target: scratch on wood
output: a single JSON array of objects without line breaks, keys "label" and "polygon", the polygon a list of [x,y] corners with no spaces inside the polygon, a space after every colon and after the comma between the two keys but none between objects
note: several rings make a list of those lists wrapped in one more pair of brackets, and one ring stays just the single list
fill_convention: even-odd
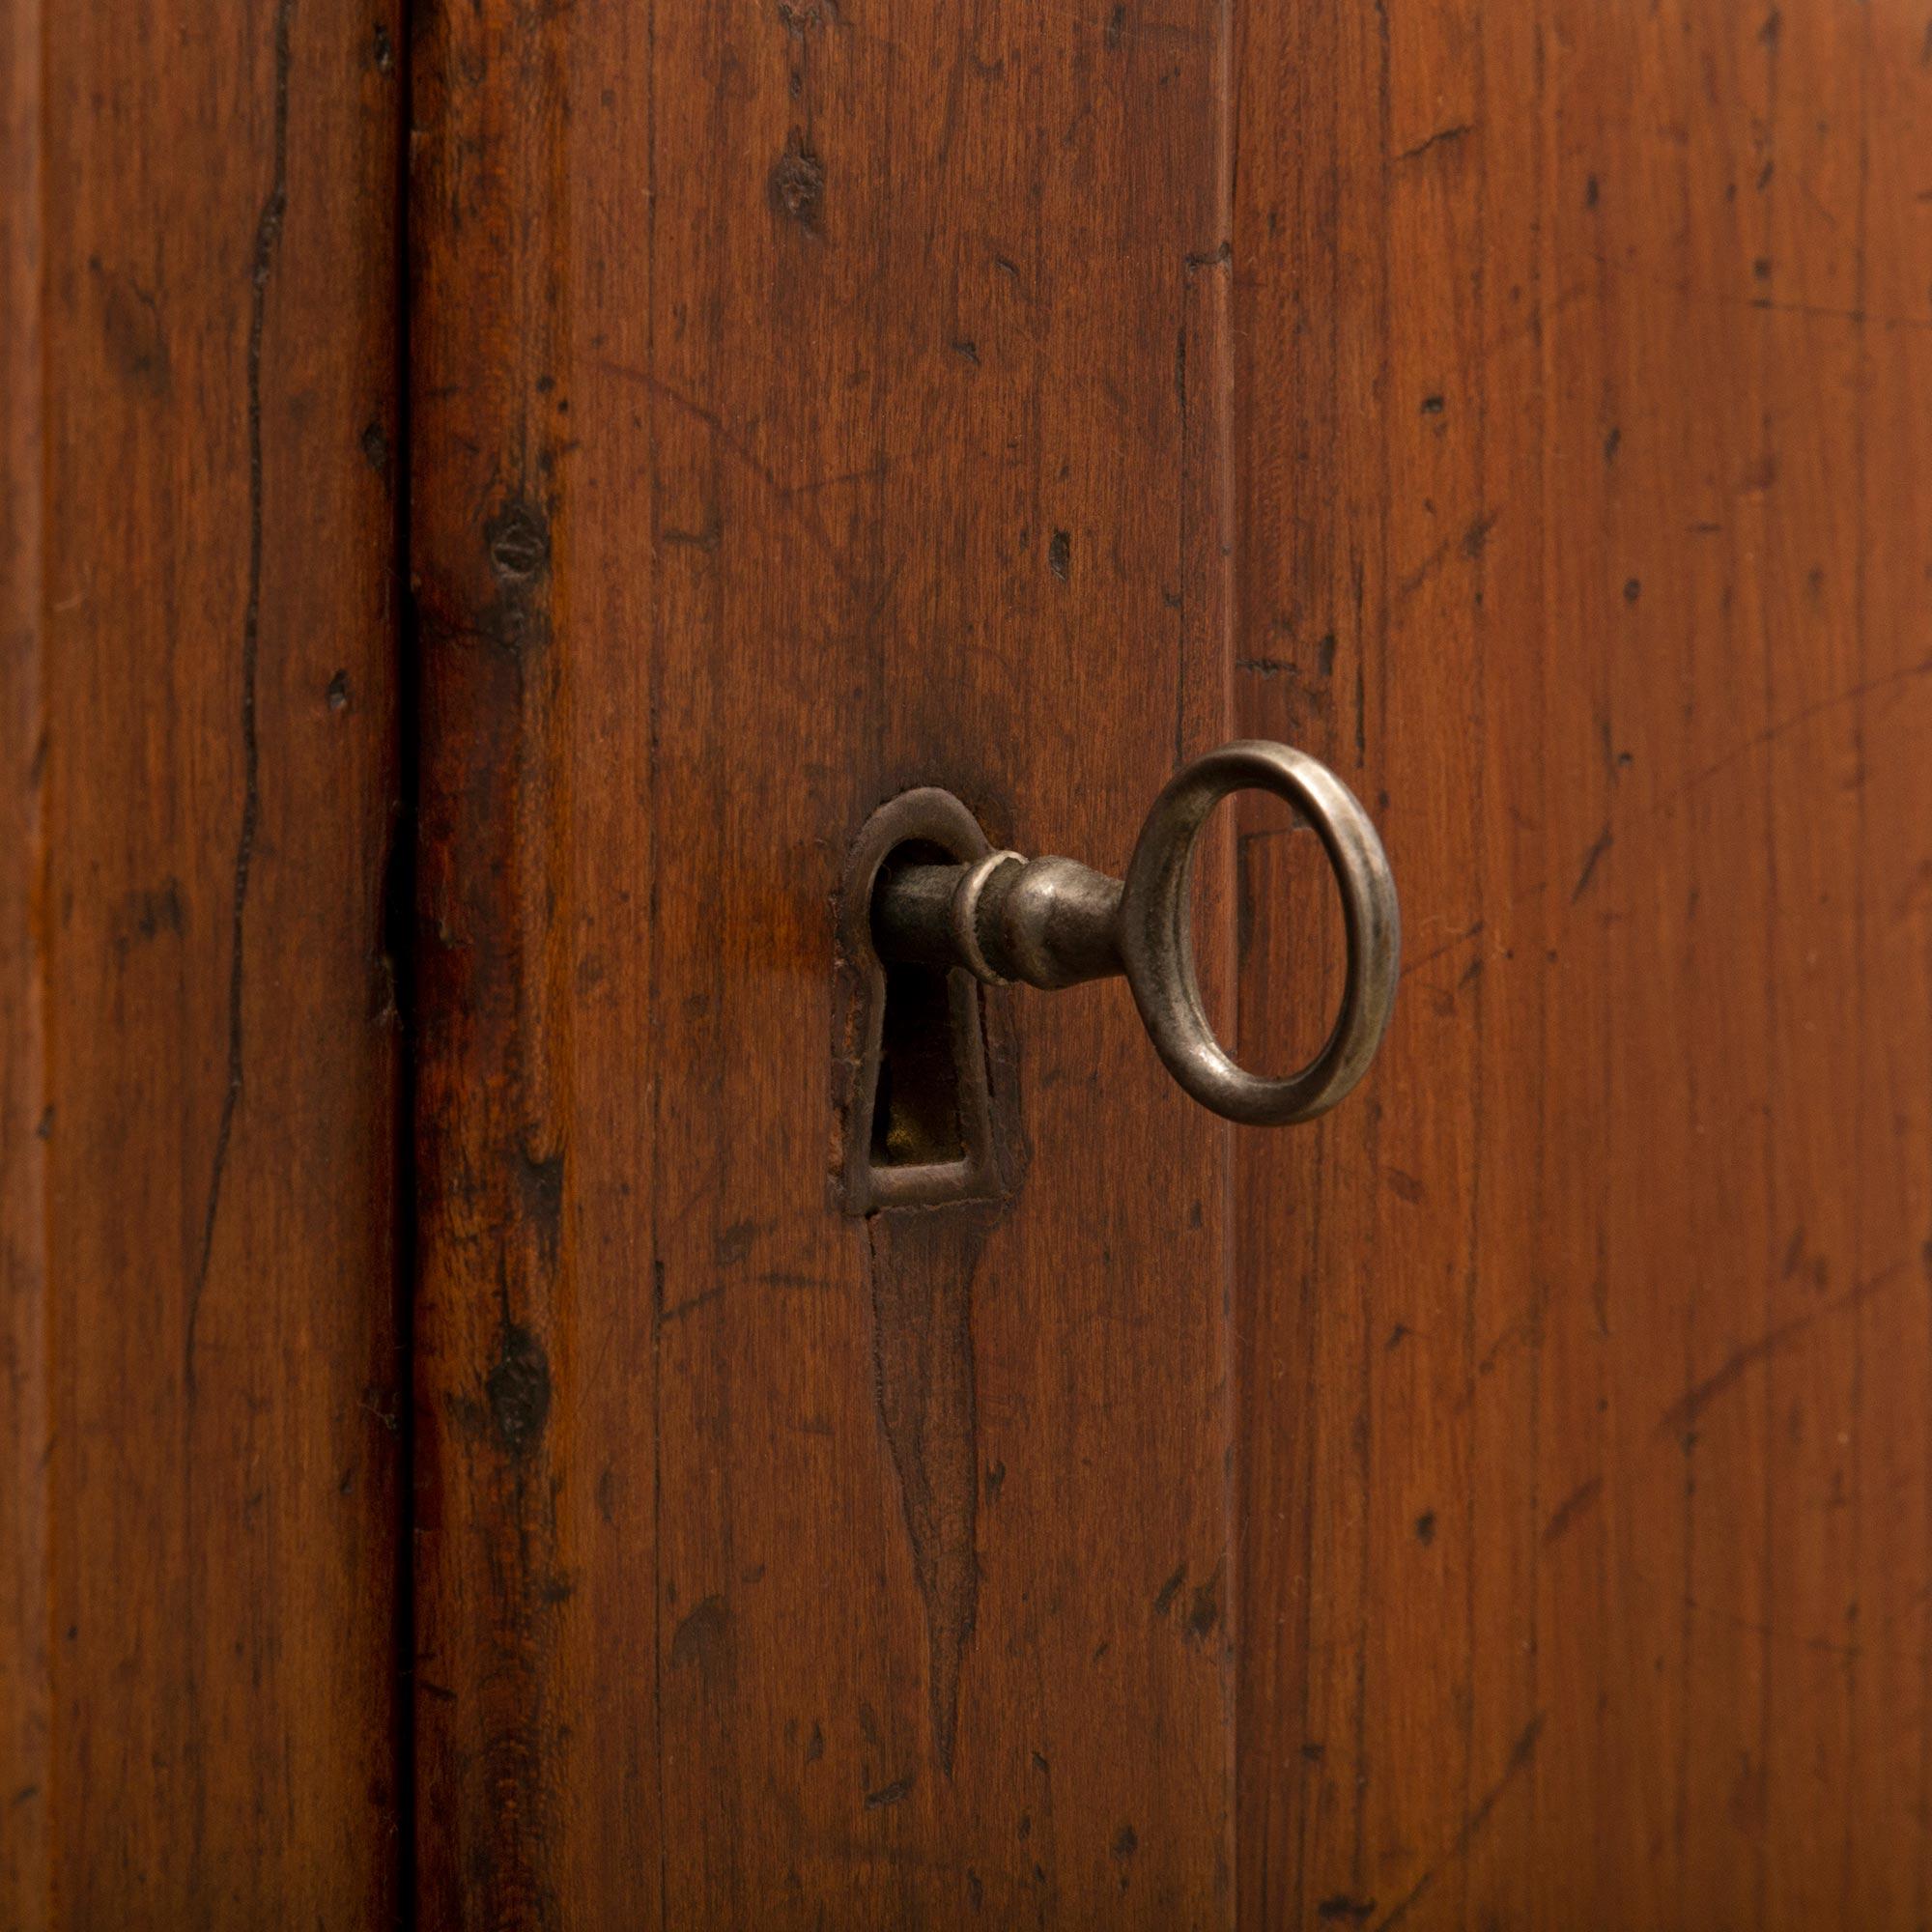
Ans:
[{"label": "scratch on wood", "polygon": [[1905,1264],[1896,1263],[1847,1291],[1835,1300],[1791,1318],[1733,1351],[1717,1370],[1697,1382],[1664,1411],[1658,1424],[1659,1434],[1680,1434],[1693,1427],[1711,1402],[1732,1386],[1754,1366],[1766,1360],[1823,1318],[1849,1312],[1900,1277]]},{"label": "scratch on wood", "polygon": [[1601,1495],[1604,1486],[1604,1478],[1599,1473],[1577,1486],[1556,1507],[1546,1525],[1543,1539],[1546,1545],[1556,1543],[1577,1520],[1592,1507]]},{"label": "scratch on wood", "polygon": [[1538,1713],[1518,1738],[1503,1772],[1466,1818],[1445,1856],[1424,1872],[1408,1891],[1378,1923],[1378,1932],[1385,1932],[1402,1921],[1430,1889],[1437,1878],[1465,1856],[1513,1781],[1523,1772],[1533,1757],[1545,1724],[1545,1714]]},{"label": "scratch on wood", "polygon": [[720,449],[754,478],[794,520],[820,554],[837,580],[874,613],[883,607],[897,580],[899,565],[895,564],[882,575],[855,568],[843,544],[821,518],[812,499],[817,493],[833,485],[860,481],[884,473],[890,466],[883,461],[850,472],[788,483],[776,472],[740,431],[722,415],[647,369],[600,356],[591,366],[608,375],[639,386],[710,431]]},{"label": "scratch on wood", "polygon": [[248,460],[248,563],[242,644],[240,723],[243,770],[242,816],[236,848],[230,943],[226,1079],[204,1213],[199,1261],[187,1300],[184,1338],[184,1386],[190,1403],[195,1396],[195,1356],[199,1316],[212,1264],[213,1247],[236,1114],[242,1086],[244,1056],[243,1021],[244,924],[260,806],[257,690],[264,546],[262,369],[268,292],[286,213],[289,110],[294,0],[280,0],[274,21],[274,89],[270,185],[258,216],[251,259],[251,308],[245,358],[246,422]]},{"label": "scratch on wood", "polygon": [[1501,515],[1498,511],[1484,511],[1458,535],[1441,539],[1415,567],[1399,579],[1397,588],[1401,596],[1407,597],[1421,588],[1454,552],[1471,562],[1480,558]]},{"label": "scratch on wood", "polygon": [[1474,131],[1474,125],[1465,123],[1443,128],[1409,148],[1400,152],[1394,158],[1398,162],[1414,159],[1441,146],[1456,144]]},{"label": "scratch on wood", "polygon": [[1831,694],[1773,722],[1722,755],[1695,771],[1655,801],[1660,810],[1722,774],[1728,767],[1761,750],[1790,732],[1833,711],[1890,688],[1932,673],[1932,658],[1927,658],[1861,681]]},{"label": "scratch on wood", "polygon": [[1154,1599],[1153,1612],[1156,1617],[1165,1617],[1185,1582],[1186,1567],[1184,1561],[1170,1576]]},{"label": "scratch on wood", "polygon": [[868,1218],[867,1253],[874,1321],[875,1398],[879,1421],[894,1463],[928,1636],[928,1689],[935,1756],[947,1776],[952,1776],[964,1654],[975,1626],[980,1577],[976,1543],[979,1484],[971,1308],[973,1276],[995,1215],[988,1208],[879,1212]]},{"label": "scratch on wood", "polygon": [[1579,873],[1571,895],[1571,903],[1576,904],[1587,890],[1603,858],[1607,854],[1613,842],[1613,834],[1606,824],[1585,855]]}]

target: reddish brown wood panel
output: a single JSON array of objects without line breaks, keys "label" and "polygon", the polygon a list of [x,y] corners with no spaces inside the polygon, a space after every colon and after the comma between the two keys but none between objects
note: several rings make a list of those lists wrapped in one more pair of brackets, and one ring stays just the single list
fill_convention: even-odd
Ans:
[{"label": "reddish brown wood panel", "polygon": [[43,812],[34,772],[41,725],[43,428],[40,279],[43,265],[41,199],[42,23],[39,0],[4,0],[0,14],[0,329],[10,349],[0,356],[0,1798],[9,1825],[0,1837],[0,1920],[36,1932],[46,1923],[52,1849],[44,1793],[50,1781],[50,1681],[46,1597],[49,1530],[43,1459],[47,1435],[45,1230],[41,1210],[46,1177],[46,1147],[37,1134],[44,1094],[44,1028],[38,896]]},{"label": "reddish brown wood panel", "polygon": [[[1312,1135],[1243,1139],[1239,1151],[1241,1462],[1240,1891],[1250,1923],[1885,1926],[1924,1922],[1932,1549],[1927,1238],[1932,1232],[1932,835],[1927,449],[1932,449],[1932,88],[1922,11],[1877,4],[1356,7],[1239,9],[1236,244],[1242,724],[1326,754],[1377,804],[1406,903],[1403,1004],[1368,1094]],[[1322,928],[1274,926],[1262,895],[1297,890],[1296,840],[1256,836],[1241,847],[1256,931],[1239,979],[1244,1028],[1266,1040],[1318,963]]]},{"label": "reddish brown wood panel", "polygon": [[1029,1170],[1006,1207],[843,1217],[833,1200],[835,899],[847,846],[874,806],[915,782],[952,786],[1000,838],[1121,866],[1146,805],[1176,760],[1226,736],[1228,517],[1225,36],[1212,5],[1047,11],[991,2],[944,15],[866,3],[539,10],[490,1],[422,10],[412,198],[413,546],[423,634],[421,1290],[418,1308],[420,1865],[425,1920],[703,1925],[1228,1922],[1233,1911],[1226,1223],[1229,1141],[1161,1073],[1120,986],[992,1002],[1014,1040]]},{"label": "reddish brown wood panel", "polygon": [[395,1574],[398,1419],[393,1246],[396,1035],[383,926],[394,803],[396,10],[323,0],[222,11],[152,0],[108,8],[11,2],[0,14],[5,103],[3,645],[5,872],[0,891],[5,1290],[0,1323],[6,1472],[0,1513],[0,1918],[10,1925],[266,1924],[297,1909],[331,1925],[386,1923],[396,1901]]}]

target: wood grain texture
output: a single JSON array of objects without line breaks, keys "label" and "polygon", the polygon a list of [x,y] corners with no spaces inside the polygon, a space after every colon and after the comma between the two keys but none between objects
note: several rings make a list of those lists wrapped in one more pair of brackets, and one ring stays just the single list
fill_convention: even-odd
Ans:
[{"label": "wood grain texture", "polygon": [[[1897,5],[1540,5],[1238,10],[1235,252],[1241,600],[1240,724],[1327,755],[1377,807],[1404,895],[1408,954],[1397,1022],[1364,1096],[1313,1134],[1241,1141],[1237,1193],[1241,1415],[1240,1897],[1250,1923],[1911,1926],[1926,1912],[1932,1446],[1927,1407],[1932,1029],[1932,648],[1924,452],[1932,445],[1932,240],[1923,159],[1932,95],[1923,16]],[[1253,938],[1238,975],[1244,1037],[1278,1039],[1334,937],[1319,917],[1276,923],[1266,895],[1308,899],[1298,846],[1251,813],[1240,852]]]},{"label": "wood grain texture", "polygon": [[46,1088],[42,902],[43,815],[36,766],[43,723],[43,368],[42,355],[42,12],[37,0],[4,0],[0,12],[0,330],[11,349],[0,356],[0,1922],[36,1932],[49,1924],[52,1836],[44,1795],[51,1784],[52,1695],[46,1606],[50,1551],[45,1447],[48,1432],[46,1227],[42,1209],[46,1180],[46,1144],[38,1134]]},{"label": "wood grain texture", "polygon": [[21,1926],[386,1922],[397,1901],[394,1551],[398,1492],[393,1241],[396,1023],[384,948],[384,881],[395,797],[394,583],[396,22],[393,9],[307,0],[220,14],[163,1],[49,9],[14,0],[0,14],[4,528],[0,536],[0,790],[6,816],[0,910],[3,1500],[0,1504],[0,1920]]},{"label": "wood grain texture", "polygon": [[[423,639],[418,1554],[421,1909],[426,1922],[724,1925],[1229,1922],[1233,1907],[1225,1131],[1203,1123],[1158,1068],[1118,986],[1000,1005],[1017,1045],[1029,1173],[1009,1205],[845,1218],[834,1204],[834,903],[848,843],[876,805],[915,782],[953,788],[999,838],[1117,865],[1174,759],[1225,737],[1230,612],[1225,30],[1212,4],[1053,13],[989,1],[945,16],[861,3],[540,10],[488,0],[421,10],[412,192],[413,540]],[[1210,908],[1209,978],[1228,971],[1226,878]]]}]

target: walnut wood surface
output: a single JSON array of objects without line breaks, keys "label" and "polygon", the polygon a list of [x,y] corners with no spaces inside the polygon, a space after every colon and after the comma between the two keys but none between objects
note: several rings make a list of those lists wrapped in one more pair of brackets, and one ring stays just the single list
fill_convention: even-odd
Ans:
[{"label": "walnut wood surface", "polygon": [[112,6],[0,5],[0,1922],[10,1927],[389,1923],[397,1900],[395,1612],[398,1404],[393,1253],[396,1036],[383,924],[395,786],[396,10],[318,0],[231,10],[135,0]]},{"label": "walnut wood surface", "polygon": [[[1932,448],[1932,87],[1922,14],[1898,5],[1355,6],[1237,7],[1236,289],[1240,556],[1239,722],[1326,755],[1377,807],[1406,903],[1403,1004],[1369,1089],[1315,1133],[1241,1141],[1237,1202],[1241,1418],[1240,1889],[1244,1923],[1902,1927],[1925,1919],[1932,1578],[1927,1236],[1932,1230],[1932,684],[1926,451]],[[1292,1028],[1325,934],[1268,909],[1311,869],[1257,813],[1241,849],[1254,938],[1239,976],[1243,1033],[1258,1043]]]},{"label": "walnut wood surface", "polygon": [[[252,9],[0,6],[0,1925],[810,1925],[1918,1926],[1932,1904],[1932,64],[1901,3],[1051,6],[457,4],[292,0]],[[950,786],[997,840],[1119,868],[1166,773],[1238,729],[1327,757],[1377,813],[1405,896],[1405,993],[1369,1083],[1317,1129],[1239,1135],[1192,1109],[1161,1072],[1119,984],[985,1001],[1018,1182],[1001,1203],[841,1214],[837,886],[866,815],[907,785]],[[1316,1044],[1338,935],[1308,839],[1259,802],[1226,814],[1198,888],[1208,997],[1259,1065]],[[395,1136],[402,1077],[388,908],[413,895],[415,1256],[404,1273]],[[398,692],[400,533],[416,591],[419,701]],[[420,764],[420,838],[398,860],[400,773]],[[413,1485],[400,1325],[413,1292]],[[406,91],[410,258],[396,255]]]},{"label": "walnut wood surface", "polygon": [[1227,735],[1225,44],[1211,5],[1096,19],[1013,3],[955,14],[823,3],[554,11],[427,6],[415,56],[413,518],[424,649],[418,1744],[424,1921],[731,1925],[1227,1922],[1233,1910],[1225,1132],[1187,1107],[1144,1043],[1122,986],[999,1004],[1016,1038],[1030,1173],[1011,1206],[841,1216],[834,1199],[834,901],[848,843],[876,805],[914,782],[952,787],[997,838],[1122,865],[1146,804],[1176,759]]}]

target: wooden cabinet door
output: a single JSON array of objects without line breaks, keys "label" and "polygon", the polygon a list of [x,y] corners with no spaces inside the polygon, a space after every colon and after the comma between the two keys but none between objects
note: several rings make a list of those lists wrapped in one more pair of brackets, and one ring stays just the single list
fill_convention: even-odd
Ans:
[{"label": "wooden cabinet door", "polygon": [[398,1911],[407,1782],[398,1677],[398,1530],[408,1378],[398,1290],[399,969],[410,830],[399,814],[396,353],[401,9],[387,0],[295,0],[228,9],[165,0],[0,0],[0,1927],[385,1926]]},{"label": "wooden cabinet door", "polygon": [[[1896,0],[977,0],[952,10],[868,0],[284,0],[257,9],[0,1],[0,1926],[1918,1927],[1932,1898],[1932,75],[1925,19]],[[1319,1124],[1270,1133],[1204,1113],[1165,1074],[1120,982],[979,995],[994,1129],[965,1199],[868,1206],[840,1183],[859,1087],[842,889],[867,818],[911,787],[943,786],[998,844],[1122,869],[1150,801],[1182,761],[1239,735],[1294,743],[1338,771],[1382,828],[1407,934],[1395,1021],[1364,1087]],[[1320,1043],[1346,944],[1315,840],[1271,799],[1217,813],[1196,869],[1194,935],[1208,1005],[1247,1063],[1283,1069]]]},{"label": "wooden cabinet door", "polygon": [[[1399,1012],[1367,1094],[1313,1133],[1240,1140],[1236,1195],[1239,1868],[1249,1922],[1491,1926],[1912,1926],[1927,1910],[1932,1328],[1932,205],[1924,199],[1932,92],[1923,15],[1892,4],[1236,6],[1234,253],[1240,723],[1327,755],[1377,806],[1405,897],[1407,952]],[[1242,1012],[1264,1031],[1311,972],[1312,936],[1290,930],[1241,967]],[[1289,863],[1278,839],[1246,847],[1258,904]]]},{"label": "wooden cabinet door", "polygon": [[[415,55],[413,451],[423,676],[416,1727],[424,1901],[700,1922],[1909,1924],[1925,1896],[1928,1083],[1927,340],[1923,23],[1897,6],[1207,6],[893,10],[810,0],[765,8],[431,9]],[[1237,731],[1289,739],[1330,760],[1379,815],[1405,895],[1409,949],[1397,1022],[1367,1089],[1313,1130],[1237,1134],[1187,1105],[1149,1057],[1119,988],[989,998],[1011,1041],[1025,1175],[1000,1204],[842,1218],[827,1185],[837,1147],[833,898],[858,825],[907,784],[947,785],[1004,841],[1119,864],[1147,797],[1179,759]],[[1247,1053],[1280,1064],[1332,997],[1337,936],[1305,838],[1248,806],[1199,885],[1207,977]]]},{"label": "wooden cabinet door", "polygon": [[[951,788],[1001,841],[1119,865],[1173,761],[1230,733],[1232,557],[1226,45],[1212,7],[1097,26],[1024,5],[905,17],[816,5],[658,9],[429,8],[413,55],[412,535],[421,646],[415,1732],[423,1912],[628,1924],[1212,1923],[1232,1912],[1234,1874],[1232,1130],[1185,1103],[1147,1046],[1118,985],[996,1005],[1021,1174],[1003,1199],[846,1215],[837,1200],[836,902],[849,846],[875,807],[911,785]],[[1232,901],[1215,891],[1208,972],[1229,983]]]}]

